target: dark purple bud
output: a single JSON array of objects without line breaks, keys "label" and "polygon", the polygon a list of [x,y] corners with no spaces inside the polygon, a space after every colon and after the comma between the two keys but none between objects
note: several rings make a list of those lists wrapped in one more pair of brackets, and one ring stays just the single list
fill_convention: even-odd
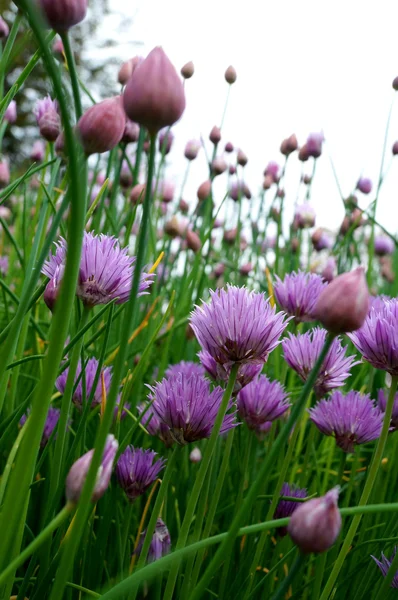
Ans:
[{"label": "dark purple bud", "polygon": [[39,0],[39,4],[50,27],[59,32],[67,31],[71,27],[83,21],[86,15],[87,9],[87,0]]},{"label": "dark purple bud", "polygon": [[140,129],[138,124],[134,122],[127,118],[126,121],[123,136],[121,141],[126,144],[130,143],[134,143],[138,141],[139,137],[139,133]]}]

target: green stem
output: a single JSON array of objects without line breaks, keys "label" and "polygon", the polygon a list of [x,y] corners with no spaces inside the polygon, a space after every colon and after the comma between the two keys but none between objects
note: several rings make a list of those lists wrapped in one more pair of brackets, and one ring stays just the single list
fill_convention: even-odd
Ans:
[{"label": "green stem", "polygon": [[[194,486],[191,493],[179,536],[176,545],[176,550],[179,550],[185,546],[188,537],[189,531],[196,506],[208,469],[215,447],[219,437],[219,433],[227,410],[234,387],[238,371],[239,366],[236,362],[231,370],[227,386],[223,396],[219,410],[208,442]],[[180,563],[177,560],[173,565],[168,578],[163,600],[171,600],[179,570]]]},{"label": "green stem", "polygon": [[[394,376],[392,380],[383,423],[382,431],[377,443],[365,484],[359,503],[359,507],[364,507],[367,503],[374,486],[380,465],[386,442],[389,431],[390,424],[398,382],[398,378]],[[342,567],[346,556],[350,548],[354,537],[361,520],[361,513],[354,517],[332,571],[326,584],[322,594],[319,600],[328,600]]]},{"label": "green stem", "polygon": [[0,586],[4,583],[8,576],[15,572],[17,568],[23,564],[33,553],[37,551],[40,547],[51,535],[64,522],[74,509],[74,505],[69,503],[58,513],[58,514],[22,552],[22,553],[13,560],[0,575]]},{"label": "green stem", "polygon": [[267,480],[267,476],[271,471],[276,459],[287,440],[295,423],[302,413],[304,409],[307,398],[315,384],[318,373],[333,342],[335,335],[328,333],[324,346],[303,388],[300,396],[293,407],[290,416],[285,425],[277,437],[268,455],[262,464],[255,480],[251,486],[242,506],[232,523],[226,539],[222,543],[189,600],[198,600],[202,595],[215,571],[231,547],[239,529],[239,525],[248,513],[256,499],[259,489],[264,485]]},{"label": "green stem", "polygon": [[82,108],[80,94],[79,83],[76,66],[72,49],[70,43],[68,32],[63,32],[65,33],[60,34],[63,43],[65,54],[67,64],[71,81],[73,95],[75,107],[76,121],[78,121],[82,114]]},{"label": "green stem", "polygon": [[276,593],[273,595],[271,600],[279,600],[283,599],[285,594],[288,590],[295,577],[300,569],[303,565],[305,560],[305,555],[299,554],[296,558],[287,576],[283,581],[279,587]]}]

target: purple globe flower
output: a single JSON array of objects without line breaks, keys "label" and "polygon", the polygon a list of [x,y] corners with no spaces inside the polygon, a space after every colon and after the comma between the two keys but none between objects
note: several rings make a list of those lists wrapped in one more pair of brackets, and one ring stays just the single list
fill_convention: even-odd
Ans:
[{"label": "purple globe flower", "polygon": [[362,355],[364,359],[377,369],[385,370],[393,376],[398,376],[398,299],[393,299],[388,301],[384,301],[384,305],[377,310],[374,308],[371,309],[362,327],[356,331],[348,335],[353,343]]},{"label": "purple globe flower", "polygon": [[383,413],[376,407],[368,394],[362,396],[359,392],[351,391],[344,395],[339,391],[335,391],[329,399],[324,399],[317,403],[313,408],[309,409],[310,418],[322,433],[329,436],[334,435],[337,444],[345,453],[354,452],[355,445],[365,443],[377,439],[380,435],[383,422]]},{"label": "purple globe flower", "polygon": [[[158,518],[156,524],[155,531],[150,544],[147,558],[147,562],[150,563],[155,561],[169,553],[171,548],[171,541],[168,529],[162,519]],[[140,540],[134,553],[140,555],[143,546],[147,531],[146,529],[141,535]]]},{"label": "purple globe flower", "polygon": [[119,459],[116,466],[116,476],[119,483],[125,492],[131,503],[146,491],[154,482],[165,465],[164,459],[154,460],[157,453],[151,450],[145,450],[128,446]]},{"label": "purple globe flower", "polygon": [[239,393],[237,397],[238,414],[245,422],[249,428],[255,431],[267,422],[271,422],[281,417],[288,409],[291,406],[284,388],[278,381],[270,381],[264,374],[244,387]]},{"label": "purple globe flower", "polygon": [[[230,370],[223,365],[219,364],[207,351],[200,351],[198,354],[200,360],[204,368],[211,377],[216,381],[228,382]],[[238,372],[234,388],[234,395],[259,375],[262,370],[262,365],[248,363],[246,364],[240,364],[238,368]]]},{"label": "purple globe flower", "polygon": [[[60,415],[60,410],[51,406],[48,411],[40,444],[41,448],[44,448],[48,442],[58,422]],[[28,417],[30,410],[28,410],[26,414],[22,416],[19,423],[21,427],[24,425]]]},{"label": "purple globe flower", "polygon": [[[102,369],[96,386],[91,405],[92,408],[101,403],[102,397],[102,376],[104,379],[106,394],[108,394],[110,390],[112,369],[111,367],[106,367]],[[95,358],[92,358],[87,361],[84,372],[85,380],[85,391],[86,389],[85,399],[88,399],[91,395],[95,378],[98,368],[99,361]],[[81,375],[81,362],[79,361],[75,376],[75,384],[78,379],[79,381],[73,393],[72,399],[75,405],[81,409],[83,405],[83,379]],[[64,393],[69,370],[68,366],[56,380],[55,385],[58,391],[62,394]]]},{"label": "purple globe flower", "polygon": [[[223,395],[223,389],[218,387],[211,391],[209,382],[205,377],[194,374],[188,377],[181,373],[169,378],[165,378],[154,386],[148,386],[151,391],[148,397],[153,403],[152,407],[156,416],[166,425],[170,428],[170,432],[175,441],[182,445],[210,437],[221,403]],[[225,415],[221,428],[220,433],[224,433],[237,425],[235,418],[235,412]]]},{"label": "purple globe flower", "polygon": [[[300,502],[296,502],[292,500],[280,500],[278,503],[273,516],[274,519],[278,519],[290,517],[296,509],[300,506]],[[294,485],[290,485],[285,482],[282,487],[281,491],[280,496],[284,497],[305,498],[307,497],[307,490],[304,488],[300,488]],[[278,534],[282,537],[287,536],[287,527],[279,527],[277,530]]]},{"label": "purple globe flower", "polygon": [[378,311],[384,308],[386,302],[392,299],[391,298],[391,297],[387,295],[381,294],[380,295],[374,296],[370,295],[369,298],[369,313],[373,310]]},{"label": "purple globe flower", "polygon": [[[85,232],[84,236],[77,291],[77,295],[85,305],[90,306],[107,303],[115,299],[118,304],[126,302],[129,297],[134,269],[135,257],[129,257],[127,248],[122,249],[115,237],[101,234],[97,236],[92,233]],[[56,253],[45,262],[41,272],[51,279],[55,276],[56,266],[64,265],[67,245],[65,240],[61,237],[60,242],[56,243]],[[142,272],[140,280],[138,295],[143,295],[153,282],[154,275]]]},{"label": "purple globe flower", "polygon": [[181,373],[188,377],[192,374],[196,374],[201,376],[205,375],[205,371],[204,367],[200,364],[194,362],[188,361],[181,361],[178,363],[173,365],[169,365],[169,366],[165,372],[166,377],[170,377],[177,374]]},{"label": "purple globe flower", "polygon": [[[398,392],[395,396],[394,401],[393,408],[390,425],[390,431],[398,430]],[[384,414],[386,410],[387,401],[387,397],[383,389],[378,390],[378,407]]]},{"label": "purple globe flower", "polygon": [[170,428],[162,422],[154,412],[150,406],[150,408],[144,403],[142,403],[136,407],[140,415],[143,414],[141,421],[142,425],[146,428],[150,435],[157,436],[165,444],[166,448],[171,447],[174,443],[174,439],[170,432]]},{"label": "purple globe flower", "polygon": [[309,321],[315,320],[313,314],[317,301],[322,290],[327,284],[320,275],[312,273],[307,273],[300,271],[296,273],[294,272],[286,275],[283,281],[277,276],[274,286],[274,293],[277,301],[281,308],[289,315],[293,316],[296,322]]},{"label": "purple globe flower", "polygon": [[[375,562],[379,568],[385,578],[393,561],[397,552],[398,547],[396,545],[390,559],[388,559],[382,552],[381,557],[381,562],[377,559],[372,554],[371,557]],[[398,588],[398,569],[395,574],[391,583],[391,588]]]},{"label": "purple globe flower", "polygon": [[[289,366],[295,370],[303,381],[306,381],[318,358],[324,345],[326,337],[326,330],[319,328],[316,328],[303,334],[294,335],[290,334],[282,342],[283,351],[285,359]],[[346,356],[346,352],[347,348],[342,346],[340,338],[336,337],[333,342],[327,354],[324,362],[319,372],[314,388],[316,396],[320,398],[326,394],[331,390],[342,386],[347,378],[350,376],[350,370],[354,365],[358,364],[354,356]]]},{"label": "purple globe flower", "polygon": [[228,285],[226,289],[210,291],[211,299],[210,303],[195,308],[191,315],[191,326],[203,350],[208,352],[217,363],[228,369],[235,363],[244,364],[262,364],[267,360],[269,353],[277,347],[280,337],[287,325],[284,313],[277,312],[261,293],[250,292],[246,289]]},{"label": "purple globe flower", "polygon": [[375,237],[374,244],[374,250],[376,255],[381,256],[389,255],[394,253],[395,247],[394,241],[389,237],[385,235],[380,235]]}]

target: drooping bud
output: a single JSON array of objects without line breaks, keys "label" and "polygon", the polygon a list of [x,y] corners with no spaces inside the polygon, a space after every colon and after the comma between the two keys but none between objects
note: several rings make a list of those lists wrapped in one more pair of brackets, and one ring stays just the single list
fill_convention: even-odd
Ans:
[{"label": "drooping bud", "polygon": [[368,194],[371,192],[372,188],[372,181],[368,178],[364,178],[362,177],[358,180],[356,188],[364,194]]},{"label": "drooping bud", "polygon": [[336,540],[341,530],[341,517],[337,503],[339,492],[339,488],[334,488],[328,492],[325,496],[313,499],[300,504],[293,514],[287,528],[289,534],[293,541],[303,553],[309,553],[313,552],[318,553],[324,552],[330,548]]},{"label": "drooping bud", "polygon": [[132,189],[130,195],[130,199],[133,205],[139,204],[143,203],[146,191],[146,185],[144,184],[136,184]]},{"label": "drooping bud", "polygon": [[16,122],[17,118],[17,105],[15,100],[11,100],[11,101],[6,110],[3,119],[6,121],[10,124],[14,124]]},{"label": "drooping bud", "polygon": [[159,151],[162,155],[166,155],[170,152],[174,138],[174,134],[170,130],[166,129],[166,130],[160,132],[159,135]]},{"label": "drooping bud", "polygon": [[200,142],[196,140],[191,140],[189,141],[188,141],[185,148],[184,155],[189,161],[196,159],[201,146]]},{"label": "drooping bud", "polygon": [[202,245],[202,244],[198,235],[198,234],[193,231],[188,229],[186,233],[186,239],[187,247],[193,251],[195,253],[196,253],[201,249]]},{"label": "drooping bud", "polygon": [[5,187],[9,185],[10,181],[10,173],[8,161],[5,159],[1,160],[0,161],[0,189]]},{"label": "drooping bud", "polygon": [[107,99],[89,108],[78,121],[77,126],[78,134],[84,150],[87,155],[98,153],[103,153],[113,149],[121,140],[125,131],[126,117],[122,105],[121,96],[111,98]]},{"label": "drooping bud", "polygon": [[59,32],[67,31],[71,27],[83,21],[86,15],[87,9],[87,0],[39,0],[39,4],[50,27]]},{"label": "drooping bud", "polygon": [[58,105],[57,101],[52,100],[50,96],[38,101],[34,111],[41,136],[49,142],[55,142],[61,130],[61,122],[58,110]]},{"label": "drooping bud", "polygon": [[197,447],[195,447],[191,452],[189,456],[189,458],[192,463],[196,463],[200,462],[202,458],[202,454],[199,448]]},{"label": "drooping bud", "polygon": [[315,308],[314,315],[322,324],[326,329],[334,334],[339,334],[354,331],[360,328],[364,322],[369,310],[369,293],[363,267],[358,267],[354,271],[340,275],[333,280],[330,284],[323,289],[319,297]]},{"label": "drooping bud", "polygon": [[[77,503],[80,497],[94,454],[94,449],[92,449],[76,461],[72,466],[66,479],[66,495],[68,502]],[[112,472],[113,464],[118,448],[118,443],[113,435],[108,435],[102,458],[101,465],[98,470],[96,482],[91,499],[92,502],[97,502],[104,494],[109,484]]]},{"label": "drooping bud", "polygon": [[231,85],[235,82],[237,78],[237,74],[235,69],[231,64],[226,70],[224,76],[227,83]]},{"label": "drooping bud", "polygon": [[241,166],[243,167],[247,165],[248,159],[246,155],[243,151],[239,149],[237,153],[237,163]]},{"label": "drooping bud", "polygon": [[119,70],[118,75],[118,81],[122,86],[126,85],[136,67],[144,60],[141,56],[136,56],[123,63]]},{"label": "drooping bud", "polygon": [[188,61],[181,69],[181,74],[184,79],[188,79],[192,77],[194,73],[194,65],[192,61]]},{"label": "drooping bud", "polygon": [[145,60],[135,68],[126,86],[123,96],[124,108],[128,117],[132,120],[147,128],[150,134],[155,134],[163,128],[172,125],[180,119],[185,109],[185,96],[182,83],[175,69],[162,48],[156,47],[150,53]]},{"label": "drooping bud", "polygon": [[134,143],[138,141],[139,137],[139,133],[140,129],[138,124],[134,122],[127,118],[126,121],[123,136],[121,141],[126,144],[130,143]]},{"label": "drooping bud", "polygon": [[211,194],[211,181],[209,180],[205,180],[199,187],[197,191],[197,196],[199,200],[199,201],[203,201],[207,199]]},{"label": "drooping bud", "polygon": [[211,142],[215,145],[216,145],[220,142],[221,138],[221,131],[219,127],[218,126],[214,126],[211,131],[209,135],[209,138]]},{"label": "drooping bud", "polygon": [[0,39],[4,39],[8,37],[9,33],[9,28],[7,24],[1,16],[0,17]]},{"label": "drooping bud", "polygon": [[298,143],[297,138],[295,134],[293,134],[286,138],[282,141],[280,148],[280,152],[285,156],[289,156],[292,153],[297,150],[298,146]]}]

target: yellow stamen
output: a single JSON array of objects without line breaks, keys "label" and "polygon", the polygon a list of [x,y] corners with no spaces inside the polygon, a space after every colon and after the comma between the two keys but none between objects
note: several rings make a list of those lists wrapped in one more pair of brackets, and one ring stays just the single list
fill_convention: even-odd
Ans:
[{"label": "yellow stamen", "polygon": [[273,286],[270,272],[268,266],[267,268],[266,266],[265,271],[268,287],[269,298],[271,306],[274,307],[275,305],[275,301],[273,291]]},{"label": "yellow stamen", "polygon": [[149,275],[150,274],[154,273],[159,265],[163,258],[165,253],[162,251],[159,256],[158,258],[153,265],[149,271]]}]

